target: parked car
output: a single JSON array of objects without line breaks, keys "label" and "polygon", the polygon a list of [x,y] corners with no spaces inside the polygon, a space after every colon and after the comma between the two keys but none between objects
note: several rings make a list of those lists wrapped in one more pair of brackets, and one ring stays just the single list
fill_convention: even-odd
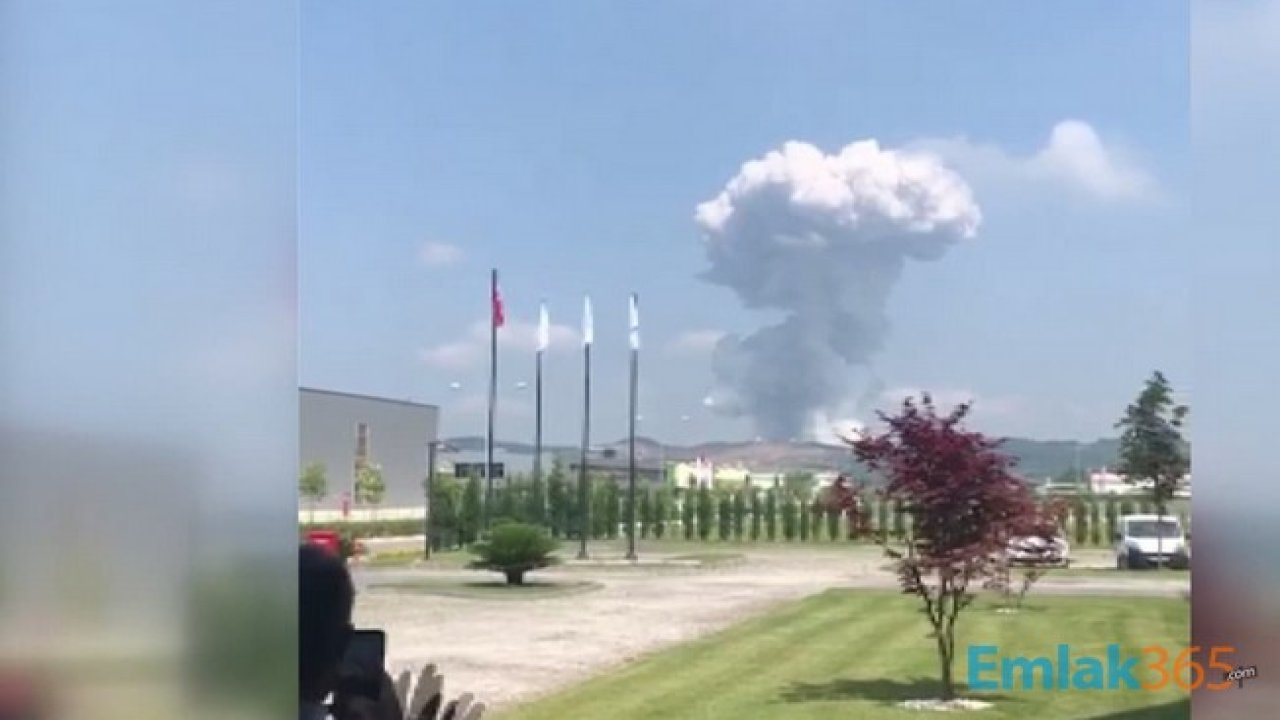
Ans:
[{"label": "parked car", "polygon": [[1164,565],[1176,569],[1188,569],[1190,564],[1190,552],[1183,528],[1177,517],[1147,514],[1122,516],[1119,520],[1118,529],[1114,537],[1116,566],[1117,570],[1150,568]]},{"label": "parked car", "polygon": [[1015,565],[1040,565],[1066,567],[1070,566],[1070,547],[1065,537],[1059,534],[1051,542],[1043,537],[1035,536],[1015,537],[1009,543],[1006,551],[1009,562]]}]

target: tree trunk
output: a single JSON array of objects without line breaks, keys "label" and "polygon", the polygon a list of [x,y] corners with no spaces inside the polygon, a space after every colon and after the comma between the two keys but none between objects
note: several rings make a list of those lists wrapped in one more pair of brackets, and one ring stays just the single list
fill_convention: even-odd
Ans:
[{"label": "tree trunk", "polygon": [[942,627],[936,627],[936,632],[941,671],[942,690],[941,701],[952,701],[955,697],[954,684],[952,674],[952,660],[947,637],[947,631]]},{"label": "tree trunk", "polygon": [[506,570],[505,575],[507,584],[517,586],[523,585],[523,578],[525,571],[523,570]]},{"label": "tree trunk", "polygon": [[1162,570],[1162,563],[1168,563],[1167,559],[1163,558],[1163,533],[1162,526],[1165,508],[1163,502],[1157,502],[1157,557],[1162,559],[1156,563],[1156,571]]},{"label": "tree trunk", "polygon": [[942,693],[941,700],[948,703],[957,697],[953,675],[955,614],[958,610],[959,598],[949,582],[944,582],[938,599],[938,622],[935,628],[941,665]]}]

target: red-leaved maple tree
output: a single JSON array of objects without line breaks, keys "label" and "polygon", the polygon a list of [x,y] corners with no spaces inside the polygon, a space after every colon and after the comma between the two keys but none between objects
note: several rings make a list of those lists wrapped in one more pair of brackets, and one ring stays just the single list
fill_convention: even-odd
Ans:
[{"label": "red-leaved maple tree", "polygon": [[[948,414],[940,414],[928,393],[917,400],[908,397],[895,415],[879,413],[887,428],[883,433],[851,441],[855,456],[869,469],[883,478],[882,497],[899,503],[908,520],[901,538],[882,531],[875,536],[894,563],[904,592],[919,597],[932,627],[941,667],[942,701],[956,698],[953,670],[955,657],[955,627],[961,612],[972,603],[974,591],[997,569],[1012,538],[1040,527],[1040,514],[1030,488],[1010,471],[1015,460],[999,451],[1000,441],[963,428],[970,406],[961,404]],[[835,498],[851,515],[862,513],[861,490],[844,481],[836,484]]]}]

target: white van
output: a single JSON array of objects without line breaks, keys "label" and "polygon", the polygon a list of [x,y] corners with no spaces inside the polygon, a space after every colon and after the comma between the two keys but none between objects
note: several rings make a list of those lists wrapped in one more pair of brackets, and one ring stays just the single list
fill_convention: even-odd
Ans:
[{"label": "white van", "polygon": [[1183,528],[1176,516],[1145,514],[1121,516],[1114,540],[1115,545],[1116,568],[1120,570],[1156,567],[1162,565],[1177,569],[1188,569],[1190,564],[1190,555]]}]

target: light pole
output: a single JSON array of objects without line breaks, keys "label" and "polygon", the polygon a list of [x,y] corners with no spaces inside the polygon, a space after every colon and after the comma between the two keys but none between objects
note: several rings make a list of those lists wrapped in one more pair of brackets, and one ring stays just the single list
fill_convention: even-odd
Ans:
[{"label": "light pole", "polygon": [[424,521],[424,559],[430,559],[433,549],[433,536],[432,509],[434,497],[435,478],[437,470],[437,454],[440,443],[439,439],[432,439],[427,446],[427,459],[428,467],[425,488]]},{"label": "light pole", "polygon": [[434,549],[435,540],[432,514],[433,510],[434,492],[437,470],[439,452],[455,452],[456,448],[448,445],[439,439],[429,441],[427,448],[428,468],[425,486],[424,538],[424,558],[429,559]]}]

